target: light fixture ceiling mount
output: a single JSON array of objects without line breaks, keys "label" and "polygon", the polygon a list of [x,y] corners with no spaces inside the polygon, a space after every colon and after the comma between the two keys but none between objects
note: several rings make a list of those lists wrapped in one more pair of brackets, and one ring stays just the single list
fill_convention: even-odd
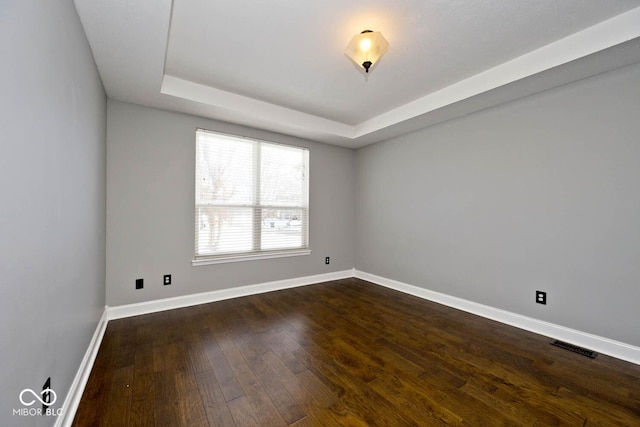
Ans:
[{"label": "light fixture ceiling mount", "polygon": [[363,68],[367,74],[370,68],[376,63],[389,47],[389,44],[379,31],[364,30],[361,33],[354,36],[348,45],[345,50],[345,54],[359,66],[363,67]]}]

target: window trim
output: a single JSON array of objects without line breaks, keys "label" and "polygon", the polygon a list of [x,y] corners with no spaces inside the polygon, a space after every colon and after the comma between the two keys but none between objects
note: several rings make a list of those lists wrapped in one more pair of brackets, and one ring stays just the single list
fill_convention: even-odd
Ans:
[{"label": "window trim", "polygon": [[291,249],[293,250],[279,251],[268,251],[249,253],[241,253],[206,257],[194,258],[192,261],[192,266],[199,266],[217,264],[246,261],[268,259],[290,257],[311,255],[312,251],[309,249]]},{"label": "window trim", "polygon": [[[296,208],[306,210],[305,221],[306,232],[302,234],[303,246],[289,249],[258,250],[255,245],[260,243],[261,239],[261,235],[256,237],[256,233],[260,235],[260,230],[257,225],[253,227],[254,232],[253,239],[254,248],[252,251],[232,253],[225,253],[217,255],[203,255],[199,256],[194,252],[192,262],[192,266],[198,266],[256,260],[301,256],[305,256],[311,254],[309,233],[310,235],[309,188],[310,185],[309,178],[310,163],[309,158],[309,148],[301,146],[286,144],[244,136],[214,131],[202,128],[196,128],[196,143],[198,131],[234,138],[256,142],[254,149],[259,153],[254,152],[254,156],[253,160],[258,163],[256,170],[256,177],[260,175],[260,158],[261,144],[280,145],[286,147],[299,149],[306,152],[306,187],[305,192],[306,206]],[[254,189],[257,199],[258,204],[243,207],[259,210],[274,207],[272,206],[262,206],[260,202],[260,192]],[[199,206],[196,199],[194,202],[194,216],[195,216]],[[193,236],[197,241],[197,230],[194,230]],[[259,185],[259,180],[255,179],[254,185]],[[197,164],[196,162],[195,175],[197,181]],[[254,222],[258,221],[254,214]],[[291,208],[293,207],[287,206],[282,208]],[[193,190],[198,190],[195,186]]]}]

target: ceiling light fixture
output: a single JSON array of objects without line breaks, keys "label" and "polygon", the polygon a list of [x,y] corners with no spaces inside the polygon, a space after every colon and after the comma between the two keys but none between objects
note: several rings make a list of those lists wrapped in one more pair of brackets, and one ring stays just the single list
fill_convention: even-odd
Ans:
[{"label": "ceiling light fixture", "polygon": [[359,66],[363,67],[366,73],[368,73],[370,68],[376,63],[389,47],[389,44],[380,32],[374,32],[370,30],[365,30],[355,36],[348,45],[345,50],[345,54]]}]

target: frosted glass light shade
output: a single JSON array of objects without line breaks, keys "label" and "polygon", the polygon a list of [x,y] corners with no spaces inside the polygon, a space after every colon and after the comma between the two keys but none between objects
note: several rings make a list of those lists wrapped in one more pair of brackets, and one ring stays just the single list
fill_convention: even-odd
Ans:
[{"label": "frosted glass light shade", "polygon": [[368,73],[371,66],[376,63],[389,47],[389,44],[380,32],[375,32],[368,30],[366,30],[355,36],[348,45],[345,50],[345,54],[358,65],[363,67],[367,73]]}]

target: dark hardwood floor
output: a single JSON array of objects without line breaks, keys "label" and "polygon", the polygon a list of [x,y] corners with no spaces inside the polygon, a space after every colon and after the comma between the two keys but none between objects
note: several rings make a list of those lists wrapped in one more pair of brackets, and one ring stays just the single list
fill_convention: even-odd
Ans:
[{"label": "dark hardwood floor", "polygon": [[425,426],[462,425],[471,426],[640,425],[640,366],[602,355],[592,359],[551,346],[550,339],[355,279],[348,279],[130,318],[110,321],[73,425],[77,426],[394,426],[414,425]]}]

